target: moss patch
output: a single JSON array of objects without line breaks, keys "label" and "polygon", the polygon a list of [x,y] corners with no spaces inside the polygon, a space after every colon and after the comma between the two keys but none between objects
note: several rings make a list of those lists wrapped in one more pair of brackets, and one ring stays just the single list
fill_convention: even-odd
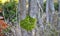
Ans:
[{"label": "moss patch", "polygon": [[34,29],[36,25],[36,19],[29,16],[25,16],[27,17],[25,19],[20,21],[20,24],[21,28],[26,29],[24,30],[30,31]]}]

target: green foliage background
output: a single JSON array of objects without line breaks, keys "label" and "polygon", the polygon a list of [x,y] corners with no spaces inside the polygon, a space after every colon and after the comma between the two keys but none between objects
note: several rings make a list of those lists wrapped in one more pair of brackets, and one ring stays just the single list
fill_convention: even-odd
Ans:
[{"label": "green foliage background", "polygon": [[4,13],[5,19],[11,18],[13,18],[9,20],[13,22],[15,22],[12,20],[15,20],[16,16],[17,5],[16,7],[17,3],[14,1],[12,2],[5,2],[3,6],[4,7],[3,10],[4,8]]}]

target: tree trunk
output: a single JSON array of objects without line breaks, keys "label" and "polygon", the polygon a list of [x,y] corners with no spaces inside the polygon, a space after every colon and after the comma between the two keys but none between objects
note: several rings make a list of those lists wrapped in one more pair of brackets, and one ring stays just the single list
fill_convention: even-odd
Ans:
[{"label": "tree trunk", "polygon": [[58,0],[59,8],[58,7],[60,13],[60,0]]},{"label": "tree trunk", "polygon": [[38,33],[41,33],[37,36],[43,36],[43,32],[44,26],[43,25],[43,21],[42,16],[43,18],[42,14],[43,16],[43,0],[37,0],[38,6],[38,20],[39,28]]},{"label": "tree trunk", "polygon": [[[58,0],[59,7],[58,10],[59,8],[58,14],[59,12],[58,17],[58,18],[60,18],[60,0]],[[60,19],[59,19],[58,20],[58,28],[60,28]]]},{"label": "tree trunk", "polygon": [[[24,19],[25,19],[26,15],[26,0],[20,0],[20,21]],[[21,29],[22,35],[23,36],[28,36],[27,33],[27,31],[23,29]]]},{"label": "tree trunk", "polygon": [[[60,28],[60,0],[58,0],[59,7],[58,10],[59,8],[58,15],[58,24],[57,29],[59,32]],[[58,35],[60,36],[60,31]]]},{"label": "tree trunk", "polygon": [[52,21],[50,21],[53,28],[54,24],[54,15],[55,13],[54,2],[53,0],[50,0],[50,5],[49,6],[51,14],[50,13],[51,17],[50,16],[51,20]]},{"label": "tree trunk", "polygon": [[[38,12],[37,1],[38,0],[28,0],[30,1],[29,6],[29,13],[32,18],[36,18],[36,16]],[[35,30],[31,30],[33,31],[29,34],[32,34],[29,36],[35,36]],[[36,26],[37,26],[37,25],[36,24]]]},{"label": "tree trunk", "polygon": [[43,8],[43,4],[44,2],[43,1],[45,0],[39,0],[39,2],[42,8]]},{"label": "tree trunk", "polygon": [[49,23],[49,0],[47,0],[46,5],[46,23]]}]

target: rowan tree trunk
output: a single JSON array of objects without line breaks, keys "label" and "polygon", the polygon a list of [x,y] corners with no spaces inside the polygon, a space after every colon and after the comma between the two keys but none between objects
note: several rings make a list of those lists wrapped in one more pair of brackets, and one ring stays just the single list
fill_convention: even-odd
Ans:
[{"label": "rowan tree trunk", "polygon": [[[29,6],[29,11],[30,15],[32,18],[36,18],[36,16],[38,12],[37,1],[38,0],[28,0],[30,1]],[[36,33],[35,29],[33,30],[32,31],[30,36],[35,36],[35,31]],[[36,26],[37,26],[37,25],[36,24]]]},{"label": "rowan tree trunk", "polygon": [[[24,19],[25,19],[26,15],[26,0],[20,0],[20,21]],[[28,36],[27,33],[27,31],[23,29],[21,29],[22,35],[23,36]]]}]

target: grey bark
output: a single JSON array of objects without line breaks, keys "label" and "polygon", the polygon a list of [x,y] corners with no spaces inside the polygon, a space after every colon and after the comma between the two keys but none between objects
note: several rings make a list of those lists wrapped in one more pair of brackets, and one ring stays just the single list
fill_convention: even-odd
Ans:
[{"label": "grey bark", "polygon": [[53,15],[55,13],[54,2],[53,0],[50,0],[49,3],[50,4],[49,7]]},{"label": "grey bark", "polygon": [[47,34],[45,31],[44,35],[45,33],[46,35],[47,36],[49,35],[47,35],[48,32],[49,31],[48,27],[49,21],[49,1],[51,0],[46,0],[46,21],[45,30],[47,31]]},{"label": "grey bark", "polygon": [[46,3],[46,23],[49,23],[49,0],[47,0]]},{"label": "grey bark", "polygon": [[[59,15],[58,13],[58,18],[60,18],[60,0],[58,0],[59,8],[58,7],[59,11],[58,10]],[[60,28],[59,25],[60,27],[60,19],[58,19],[58,28]]]},{"label": "grey bark", "polygon": [[58,0],[59,8],[58,7],[60,13],[60,0]]},{"label": "grey bark", "polygon": [[[36,16],[38,12],[37,4],[37,0],[28,0],[30,1],[29,6],[29,13],[32,18],[36,18]],[[35,34],[35,30],[32,30],[31,34],[29,35],[32,36],[37,36]]]},{"label": "grey bark", "polygon": [[[57,29],[59,32],[60,28],[60,18],[59,20],[60,16],[60,0],[58,0],[59,7],[58,10],[59,8],[58,15],[58,24]],[[60,36],[60,31],[58,35]]]},{"label": "grey bark", "polygon": [[32,18],[36,18],[37,10],[37,0],[31,0],[30,5],[30,15]]},{"label": "grey bark", "polygon": [[[55,14],[54,4],[53,0],[47,0],[46,8],[46,12],[47,14],[45,15],[49,17],[46,17],[51,19],[49,20],[47,19],[48,24],[50,22],[51,22],[52,25],[53,18],[54,12]],[[48,5],[47,6],[47,4],[48,4]],[[50,20],[51,20],[52,21],[50,21]]]},{"label": "grey bark", "polygon": [[50,13],[51,17],[50,16],[51,20],[52,21],[50,21],[53,28],[54,26],[54,21],[55,19],[54,18],[55,14],[54,16],[55,13],[54,2],[53,0],[50,0],[50,5],[49,6],[51,14]]},{"label": "grey bark", "polygon": [[37,36],[43,36],[43,32],[44,26],[43,25],[43,21],[42,16],[43,18],[42,14],[43,16],[43,8],[42,10],[43,6],[43,0],[37,0],[38,8],[39,9],[38,12],[38,21],[39,27],[40,25],[38,32],[41,34]]},{"label": "grey bark", "polygon": [[[26,0],[20,0],[20,21],[24,19],[25,19],[26,15]],[[28,36],[27,33],[27,31],[23,29],[21,29],[22,36]]]},{"label": "grey bark", "polygon": [[39,2],[42,8],[43,8],[43,4],[44,2],[43,1],[45,0],[39,0]]},{"label": "grey bark", "polygon": [[20,0],[20,15],[22,17],[20,17],[22,21],[26,16],[26,0]]},{"label": "grey bark", "polygon": [[[38,16],[38,20],[40,21],[38,21],[40,25],[40,27],[44,28],[43,23],[43,18],[42,20],[43,16],[43,0],[38,1],[40,2],[37,1],[39,7],[38,10],[39,8]],[[40,10],[41,10],[41,11],[40,12]]]},{"label": "grey bark", "polygon": [[[59,12],[58,17],[60,18],[60,0],[58,0],[59,7],[58,10],[59,8],[58,14]],[[59,18],[58,21],[58,26],[60,26],[60,20]]]}]

